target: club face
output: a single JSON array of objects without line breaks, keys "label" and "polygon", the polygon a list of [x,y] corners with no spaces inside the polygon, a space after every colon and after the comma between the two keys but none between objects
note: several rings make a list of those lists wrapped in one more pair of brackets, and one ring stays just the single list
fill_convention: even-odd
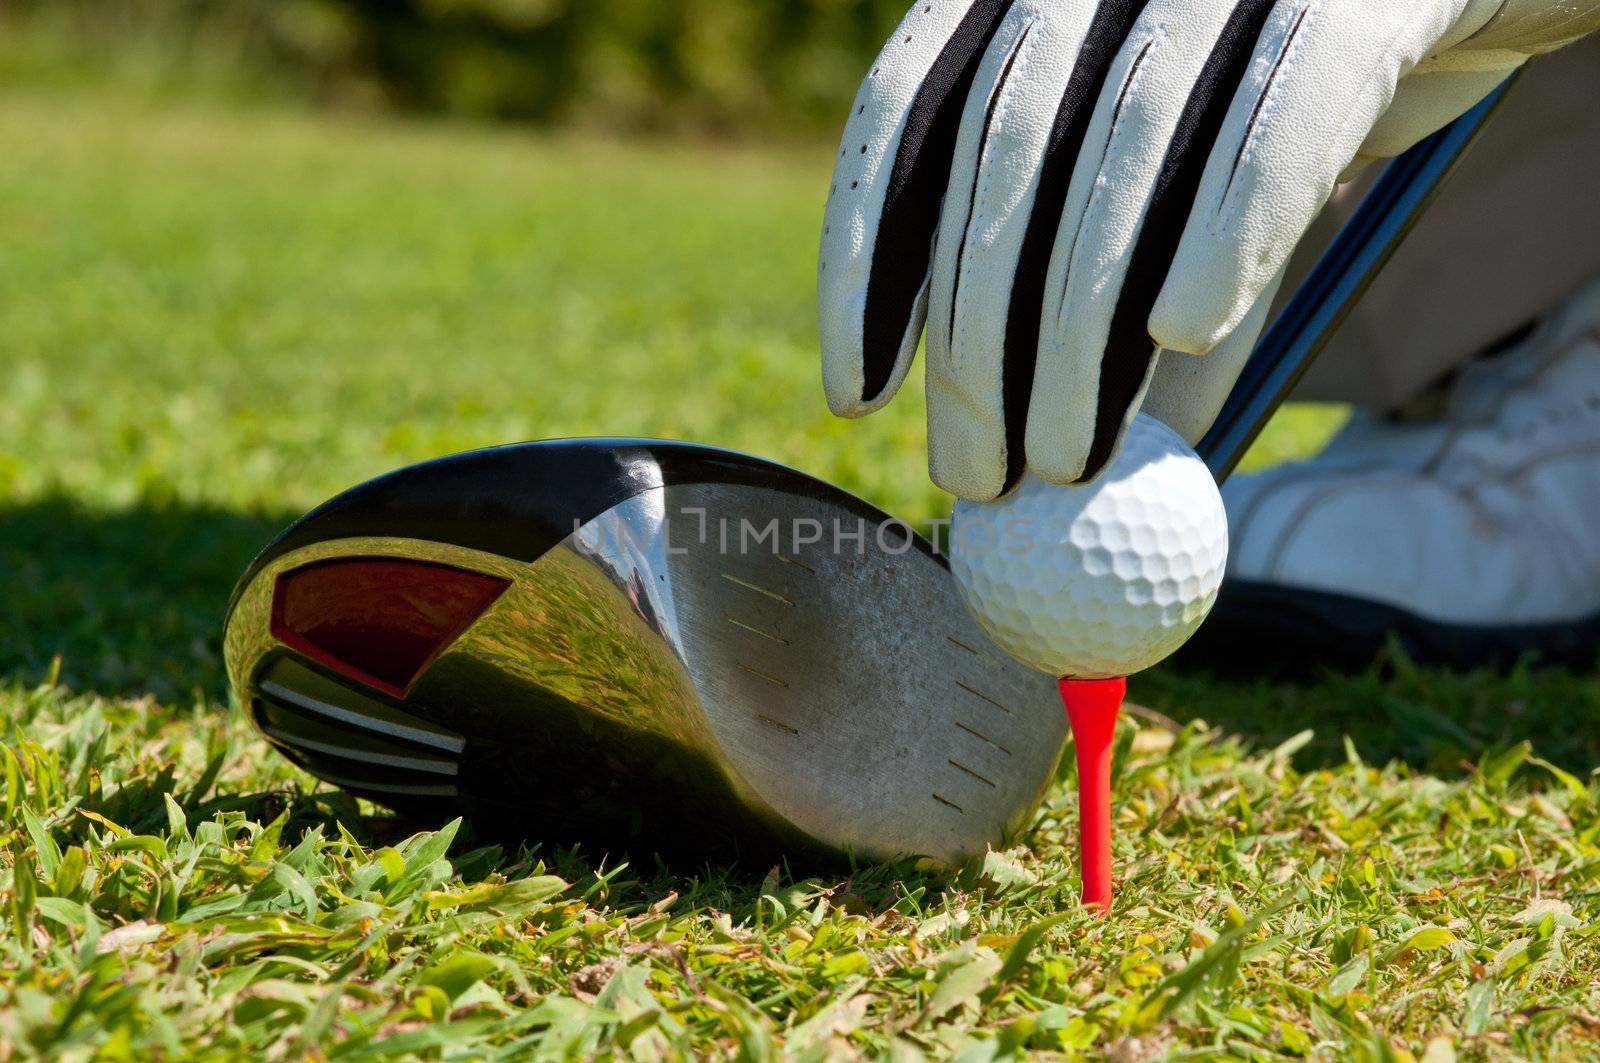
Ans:
[{"label": "club face", "polygon": [[[313,774],[384,803],[437,815],[463,812],[492,832],[597,846],[765,859],[776,854],[884,859],[918,854],[952,864],[1012,839],[1025,825],[1050,779],[1067,731],[1051,681],[994,651],[970,619],[946,568],[921,540],[856,498],[790,470],[729,452],[634,440],[497,447],[489,475],[466,454],[452,468],[384,478],[381,489],[312,514],[258,560],[237,591],[224,642],[233,687],[268,740]],[[474,574],[503,589],[401,686],[378,687],[286,638],[281,625],[285,580],[354,559],[388,559]],[[589,468],[574,513],[548,472],[564,465]],[[487,513],[499,521],[491,544],[478,527]]]}]

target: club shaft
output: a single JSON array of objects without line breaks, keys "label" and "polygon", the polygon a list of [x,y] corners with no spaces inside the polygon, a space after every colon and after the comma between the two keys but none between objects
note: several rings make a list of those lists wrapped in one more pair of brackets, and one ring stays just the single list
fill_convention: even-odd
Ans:
[{"label": "club shaft", "polygon": [[1520,70],[1471,110],[1388,164],[1371,190],[1261,338],[1216,421],[1196,449],[1219,483],[1227,478],[1432,201],[1451,172],[1508,93]]}]

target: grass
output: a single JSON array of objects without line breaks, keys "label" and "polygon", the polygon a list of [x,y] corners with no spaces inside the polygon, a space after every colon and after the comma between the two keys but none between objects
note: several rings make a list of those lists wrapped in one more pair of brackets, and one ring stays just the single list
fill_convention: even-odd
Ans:
[{"label": "grass", "polygon": [[[798,869],[663,869],[582,852],[486,849],[464,828],[428,834],[314,783],[268,752],[224,701],[216,628],[232,580],[275,528],[340,488],[398,464],[472,446],[559,434],[674,435],[753,450],[830,478],[916,521],[948,505],[925,481],[918,389],[863,423],[835,422],[819,399],[809,292],[825,149],[759,152],[573,141],[458,127],[345,122],[181,104],[154,110],[97,96],[50,96],[0,91],[0,367],[0,705],[5,783],[0,796],[0,1058],[524,1058],[531,1055],[952,1056],[980,1061],[1035,1050],[1103,1057],[1585,1058],[1600,1038],[1600,810],[1600,689],[1591,676],[1530,670],[1453,677],[1393,660],[1362,675],[1230,682],[1164,668],[1135,682],[1135,698],[1181,722],[1176,732],[1131,721],[1122,730],[1118,910],[1102,922],[1075,909],[1071,810],[1058,789],[1022,848],[945,879],[903,866],[814,880]],[[1314,447],[1338,412],[1297,408],[1277,423],[1257,460]]]}]

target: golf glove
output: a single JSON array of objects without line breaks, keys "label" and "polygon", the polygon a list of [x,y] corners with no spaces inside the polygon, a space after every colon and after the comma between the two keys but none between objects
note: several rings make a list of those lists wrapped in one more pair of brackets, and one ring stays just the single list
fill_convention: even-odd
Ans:
[{"label": "golf glove", "polygon": [[1209,428],[1256,339],[1290,254],[1340,179],[1371,159],[1393,156],[1465,111],[1525,60],[1600,28],[1600,0],[917,0],[867,76],[848,120],[826,211],[818,283],[825,388],[834,413],[859,417],[884,405],[901,385],[926,325],[929,458],[933,481],[970,500],[991,500],[1013,487],[1028,467],[1049,481],[1089,481],[1110,461],[1134,412],[1143,406],[1194,442]]}]

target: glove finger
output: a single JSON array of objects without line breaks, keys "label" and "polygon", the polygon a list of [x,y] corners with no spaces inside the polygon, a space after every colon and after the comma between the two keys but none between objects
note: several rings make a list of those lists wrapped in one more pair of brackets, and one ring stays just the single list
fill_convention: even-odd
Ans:
[{"label": "glove finger", "polygon": [[1285,271],[1280,270],[1238,327],[1210,352],[1200,356],[1164,348],[1159,351],[1150,385],[1140,408],[1175,430],[1193,446],[1197,445],[1214,423],[1250,356],[1267,320],[1274,299],[1282,283]]},{"label": "glove finger", "polygon": [[962,3],[918,2],[891,38],[862,87],[847,125],[826,210],[817,278],[825,390],[834,413],[859,417],[891,399],[907,372],[921,331],[931,249],[961,113],[979,62],[1012,0],[978,0]]},{"label": "glove finger", "polygon": [[[1463,70],[1438,67],[1426,63],[1399,81],[1393,102],[1366,136],[1358,152],[1357,162],[1364,163],[1397,156],[1460,116],[1495,89],[1515,69],[1515,65],[1497,65],[1484,69]],[[1340,177],[1340,184],[1347,180],[1347,167]]]},{"label": "glove finger", "polygon": [[930,474],[942,488],[978,501],[993,499],[1019,482],[1026,468],[1023,434],[1038,349],[1039,318],[1049,257],[1075,160],[1111,63],[1146,0],[1102,0],[1097,4],[1060,5],[1042,0],[1023,0],[1014,5],[991,45],[963,118],[936,246],[929,297],[928,376]]},{"label": "glove finger", "polygon": [[1151,335],[1164,347],[1199,353],[1211,349],[1238,325],[1288,258],[1394,96],[1397,80],[1424,58],[1450,26],[1457,4],[1392,4],[1382,0],[1296,0],[1279,4],[1261,35],[1248,75],[1233,102],[1212,152],[1170,274],[1150,317]]},{"label": "glove finger", "polygon": [[1148,324],[1151,309],[1167,275],[1213,144],[1274,0],[1240,0],[1236,5],[1194,5],[1177,0],[1151,0],[1124,46],[1096,109],[1071,185],[1046,282],[1037,368],[1026,429],[1027,462],[1042,478],[1061,483],[1091,481],[1113,457],[1127,425],[1143,399],[1156,361]]}]

